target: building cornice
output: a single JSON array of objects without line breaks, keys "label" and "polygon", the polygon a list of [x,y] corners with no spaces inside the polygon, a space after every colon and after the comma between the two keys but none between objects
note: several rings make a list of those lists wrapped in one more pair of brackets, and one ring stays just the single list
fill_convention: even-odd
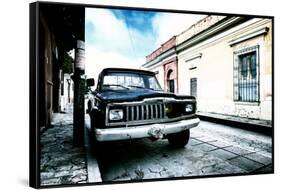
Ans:
[{"label": "building cornice", "polygon": [[176,53],[176,48],[172,48],[167,51],[163,53],[157,57],[153,60],[142,65],[143,67],[147,68],[152,66],[160,62],[166,58]]},{"label": "building cornice", "polygon": [[248,34],[243,35],[231,40],[231,41],[228,42],[229,45],[232,46],[236,44],[250,39],[261,35],[268,34],[266,33],[270,30],[269,29],[268,27],[263,27],[265,28],[262,28]]},{"label": "building cornice", "polygon": [[225,30],[238,24],[247,20],[249,20],[243,17],[229,17],[223,20],[219,23],[211,27],[191,38],[178,45],[176,48],[177,53],[186,49],[215,35]]},{"label": "building cornice", "polygon": [[163,60],[168,57],[174,54],[177,54],[182,51],[203,41],[229,28],[237,25],[250,19],[251,18],[239,17],[227,17],[216,24],[192,37],[185,40],[185,41],[178,45],[173,48],[172,48],[165,52],[160,55],[153,60],[142,65],[143,67],[147,68],[155,65]]}]

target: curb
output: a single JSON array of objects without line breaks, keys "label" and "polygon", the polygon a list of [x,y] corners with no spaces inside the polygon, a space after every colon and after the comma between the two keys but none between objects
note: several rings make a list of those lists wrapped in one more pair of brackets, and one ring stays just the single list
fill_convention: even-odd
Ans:
[{"label": "curb", "polygon": [[270,127],[266,125],[251,123],[238,121],[236,120],[227,119],[214,117],[203,115],[197,114],[197,115],[200,119],[200,120],[213,122],[215,123],[229,125],[229,126],[234,127],[251,131],[260,133],[271,136],[273,135],[273,127]]},{"label": "curb", "polygon": [[102,182],[101,174],[97,160],[96,155],[93,150],[92,144],[90,140],[90,135],[88,130],[87,129],[86,125],[90,125],[87,122],[87,120],[85,120],[84,134],[85,136],[85,145],[87,157],[87,165],[88,177],[88,181],[89,183],[93,183]]}]

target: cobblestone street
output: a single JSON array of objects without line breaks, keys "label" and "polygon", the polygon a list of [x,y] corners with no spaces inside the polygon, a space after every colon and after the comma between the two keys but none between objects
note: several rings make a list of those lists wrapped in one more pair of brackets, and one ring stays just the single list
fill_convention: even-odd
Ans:
[{"label": "cobblestone street", "polygon": [[42,186],[47,185],[71,184],[80,183],[87,183],[87,174],[86,153],[84,148],[74,148],[72,145],[73,119],[72,110],[71,108],[67,110],[67,113],[60,113],[54,114],[53,122],[52,123],[53,127],[45,131],[41,134],[40,145],[41,150],[40,177]]},{"label": "cobblestone street", "polygon": [[232,174],[242,174],[267,173],[272,171],[271,148],[271,137],[256,133],[203,121],[201,121],[200,126],[191,130],[191,138],[189,143],[186,147],[177,149],[170,146],[167,140],[151,141],[147,139],[130,142],[120,142],[107,144],[105,148],[99,152],[98,157],[100,167],[103,181],[136,180],[159,178],[181,177],[211,175]]},{"label": "cobblestone street", "polygon": [[[175,148],[169,145],[168,140],[162,140],[152,141],[148,139],[143,139],[132,141],[105,143],[103,147],[96,150],[93,146],[86,130],[85,148],[74,148],[72,145],[72,133],[73,127],[72,110],[70,106],[65,113],[55,114],[52,123],[52,127],[42,132],[40,141],[41,145],[41,158],[40,171],[41,185],[73,184],[78,183],[136,180],[163,178],[216,175],[268,173],[272,172],[272,140],[270,136],[265,135],[258,133],[205,121],[201,121],[198,127],[191,129],[191,137],[189,143],[183,148]],[[86,126],[89,126],[90,119],[86,114]]]}]

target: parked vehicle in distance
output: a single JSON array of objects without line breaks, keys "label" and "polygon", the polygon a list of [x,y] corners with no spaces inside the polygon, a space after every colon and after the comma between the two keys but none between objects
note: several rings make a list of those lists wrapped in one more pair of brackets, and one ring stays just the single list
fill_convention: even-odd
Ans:
[{"label": "parked vehicle in distance", "polygon": [[[196,99],[192,96],[177,95],[173,93],[164,92],[161,88],[153,72],[141,70],[114,68],[107,68],[102,71],[99,76],[97,86],[95,91],[91,92],[87,107],[87,112],[91,119],[91,124],[90,129],[96,142],[123,140],[143,138],[158,139],[167,138],[170,144],[177,146],[184,146],[188,143],[190,135],[190,128],[198,126],[200,119],[195,115],[196,107]],[[90,78],[90,85],[94,85],[94,80]]]}]

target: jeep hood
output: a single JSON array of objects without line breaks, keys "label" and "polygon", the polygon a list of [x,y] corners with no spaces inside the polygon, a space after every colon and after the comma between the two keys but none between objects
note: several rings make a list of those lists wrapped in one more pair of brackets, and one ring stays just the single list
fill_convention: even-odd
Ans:
[{"label": "jeep hood", "polygon": [[161,91],[157,91],[148,89],[131,89],[129,90],[112,90],[104,91],[96,93],[96,96],[100,99],[104,101],[110,102],[114,102],[133,101],[140,101],[146,98],[163,97],[169,97],[179,99],[196,99],[192,96],[180,95],[178,95],[171,93]]}]

